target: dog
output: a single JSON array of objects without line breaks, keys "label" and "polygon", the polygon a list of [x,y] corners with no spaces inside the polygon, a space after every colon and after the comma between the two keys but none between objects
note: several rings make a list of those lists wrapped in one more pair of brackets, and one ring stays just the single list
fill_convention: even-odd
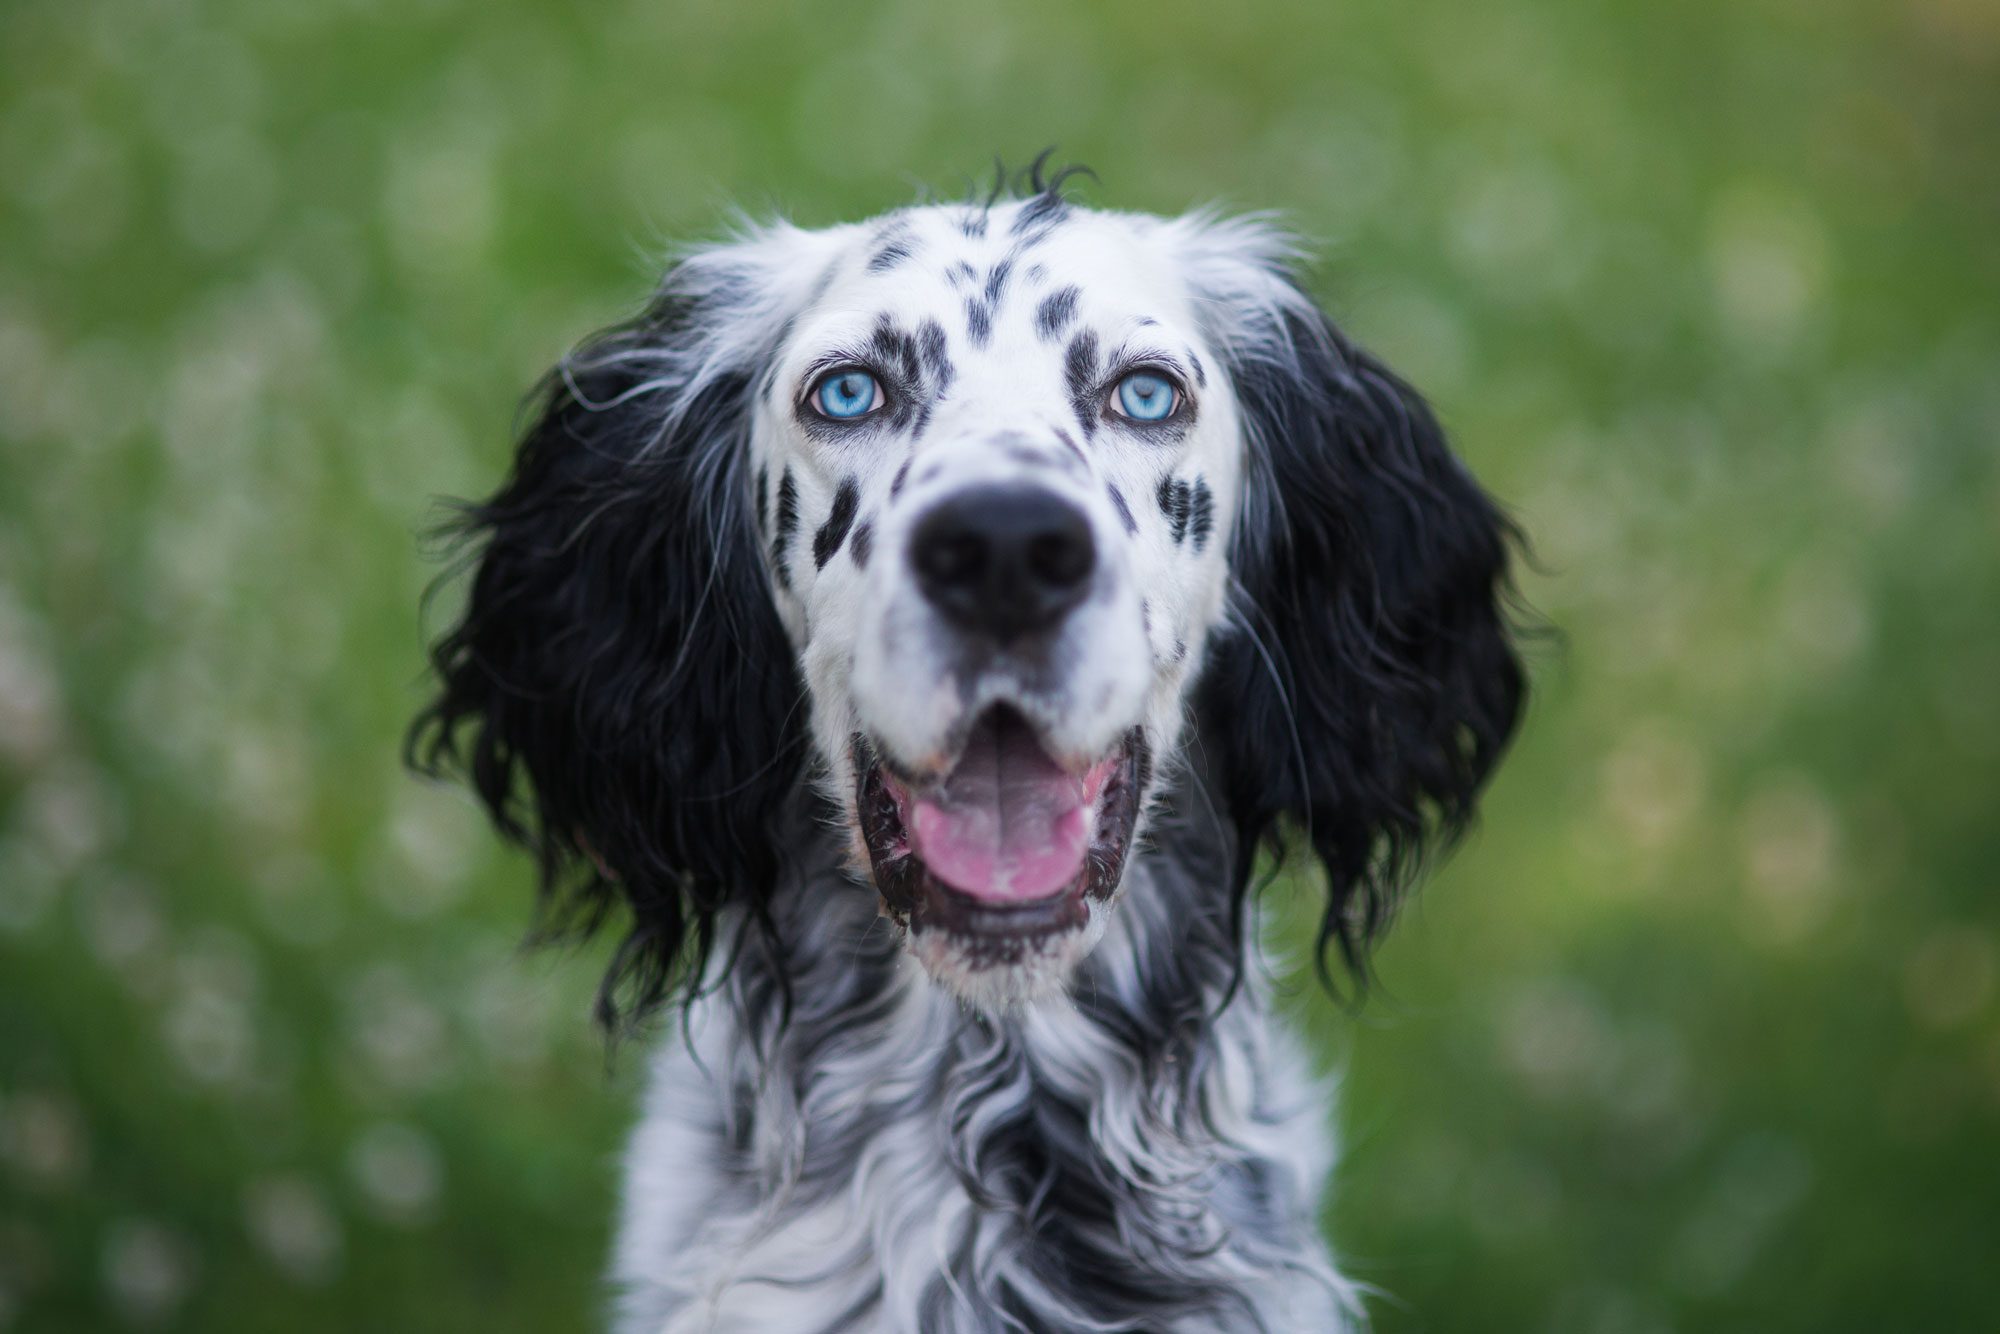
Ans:
[{"label": "dog", "polygon": [[1320,1331],[1363,1324],[1362,1288],[1335,1267],[1314,1219],[1330,1158],[1329,1092],[1270,1013],[1253,958],[1260,857],[1296,857],[1326,896],[1318,955],[1356,970],[1428,853],[1456,839],[1518,723],[1526,689],[1509,602],[1514,526],[1455,458],[1423,398],[1332,324],[1301,286],[1299,247],[1269,219],[1206,212],[1168,218],[1087,208],[1039,164],[1010,190],[816,231],[773,221],[678,258],[641,315],[585,341],[545,379],[504,485],[461,517],[472,575],[462,614],[432,650],[439,692],[412,732],[419,765],[468,777],[499,828],[539,860],[546,923],[583,930],[626,921],[599,1003],[612,1025],[679,1003],[626,1158],[611,1321],[618,1331]]}]

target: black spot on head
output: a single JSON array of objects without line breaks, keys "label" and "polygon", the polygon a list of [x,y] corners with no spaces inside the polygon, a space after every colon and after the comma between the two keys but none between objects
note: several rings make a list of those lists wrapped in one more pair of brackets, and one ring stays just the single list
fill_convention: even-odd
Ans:
[{"label": "black spot on head", "polygon": [[1088,459],[1083,450],[1074,437],[1064,428],[1057,426],[1054,430],[1054,434],[1075,457],[1079,461],[1087,464]]},{"label": "black spot on head", "polygon": [[1075,335],[1065,351],[1065,373],[1072,396],[1079,395],[1093,388],[1097,370],[1097,340],[1095,334],[1087,330]]},{"label": "black spot on head", "polygon": [[992,328],[992,309],[982,298],[975,296],[967,299],[966,310],[968,338],[974,347],[985,347],[990,339]]},{"label": "black spot on head", "polygon": [[767,466],[760,464],[755,473],[755,509],[757,526],[760,533],[769,533],[769,511],[770,503]]},{"label": "black spot on head", "polygon": [[983,238],[987,233],[989,217],[984,210],[969,210],[959,218],[959,229],[964,236],[973,239]]},{"label": "black spot on head", "polygon": [[1129,535],[1137,533],[1137,522],[1120,488],[1114,483],[1107,483],[1107,489],[1111,500],[1117,512],[1122,526]]},{"label": "black spot on head", "polygon": [[865,569],[872,550],[872,521],[864,520],[855,527],[849,549],[857,569]]},{"label": "black spot on head", "polygon": [[906,483],[913,460],[912,456],[905,458],[892,479],[890,490],[891,499],[898,497]]},{"label": "black spot on head", "polygon": [[949,386],[955,375],[955,369],[948,355],[948,338],[941,324],[935,320],[926,320],[919,327],[917,336],[919,353],[925,369],[931,378],[934,391],[941,393]]},{"label": "black spot on head", "polygon": [[913,336],[897,327],[893,320],[886,312],[878,316],[871,343],[877,354],[901,376],[906,390],[914,388],[920,373],[920,365],[917,341]]},{"label": "black spot on head", "polygon": [[904,260],[910,258],[913,252],[909,245],[902,241],[894,241],[880,248],[871,255],[866,266],[870,272],[884,272],[894,267]]},{"label": "black spot on head", "polygon": [[989,270],[984,292],[987,302],[997,308],[1013,266],[1013,259],[1009,257],[996,262]]},{"label": "black spot on head", "polygon": [[1037,262],[1030,265],[1025,272],[1028,279],[1031,283],[1041,283],[1046,277],[1046,267],[1042,264]]},{"label": "black spot on head", "polygon": [[1150,643],[1152,623],[1150,599],[1141,599],[1142,632]]},{"label": "black spot on head", "polygon": [[777,495],[776,533],[772,540],[771,555],[777,579],[781,587],[790,588],[788,547],[798,525],[798,501],[796,484],[788,467],[782,473]]},{"label": "black spot on head", "polygon": [[839,482],[828,518],[815,535],[813,545],[813,552],[816,567],[823,568],[843,543],[857,511],[859,496],[857,484],[851,477]]},{"label": "black spot on head", "polygon": [[1057,289],[1042,300],[1037,307],[1035,324],[1038,335],[1045,341],[1053,341],[1061,335],[1075,316],[1081,293],[1078,287],[1071,285]]},{"label": "black spot on head", "polygon": [[1157,326],[1159,322],[1156,318],[1149,316],[1142,316],[1136,322],[1136,327],[1150,327]]},{"label": "black spot on head", "polygon": [[1170,661],[1176,664],[1180,663],[1186,658],[1188,651],[1188,646],[1184,638],[1176,637],[1173,646]]},{"label": "black spot on head", "polygon": [[1196,552],[1202,551],[1212,532],[1213,524],[1214,495],[1204,478],[1198,476],[1193,483],[1189,524],[1189,530]]},{"label": "black spot on head", "polygon": [[961,288],[975,280],[977,272],[968,261],[956,260],[948,267],[945,275],[948,282],[954,289]]},{"label": "black spot on head", "polygon": [[915,254],[915,239],[905,234],[896,234],[887,239],[870,257],[866,266],[869,272],[885,272]]},{"label": "black spot on head", "polygon": [[1206,383],[1205,369],[1201,360],[1192,349],[1187,349],[1187,356],[1198,387],[1205,387]]},{"label": "black spot on head", "polygon": [[1065,373],[1074,409],[1087,437],[1095,432],[1096,422],[1093,399],[1097,374],[1097,340],[1094,333],[1086,330],[1074,336],[1065,353]]},{"label": "black spot on head", "polygon": [[1178,545],[1186,539],[1192,509],[1191,490],[1187,483],[1170,476],[1162,477],[1156,496],[1159,507],[1168,520],[1171,539]]}]

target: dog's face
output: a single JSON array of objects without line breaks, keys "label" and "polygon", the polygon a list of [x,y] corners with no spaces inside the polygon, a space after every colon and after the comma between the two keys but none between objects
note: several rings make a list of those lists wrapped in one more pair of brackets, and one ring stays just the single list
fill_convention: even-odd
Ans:
[{"label": "dog's face", "polygon": [[[1023,201],[907,209],[873,222],[808,232],[779,223],[681,259],[644,315],[589,341],[551,375],[508,482],[466,522],[485,543],[463,620],[434,652],[444,689],[416,733],[428,760],[465,767],[504,831],[537,850],[552,906],[595,922],[614,901],[630,908],[634,930],[612,973],[641,1007],[704,967],[723,915],[768,934],[782,869],[819,833],[798,794],[816,790],[849,855],[932,978],[974,1004],[998,1008],[1062,990],[1115,911],[1157,794],[1198,781],[1218,851],[1215,917],[1236,921],[1258,845],[1301,829],[1328,877],[1325,936],[1353,959],[1382,924],[1414,854],[1460,828],[1517,719],[1523,684],[1502,614],[1507,525],[1454,458],[1421,397],[1335,330],[1294,281],[1286,238],[1258,221],[1150,217],[1079,209],[1041,183]],[[1199,733],[1199,776],[1180,762]]]},{"label": "dog's face", "polygon": [[749,448],[772,591],[804,670],[819,761],[847,825],[855,861],[934,978],[971,999],[997,1004],[1059,987],[1114,903],[1160,759],[1173,756],[1185,714],[1185,696],[1208,634],[1222,616],[1245,440],[1234,396],[1197,315],[1173,227],[1150,218],[1049,208],[1040,199],[973,213],[952,206],[915,209],[815,240],[828,248],[811,300],[793,316],[758,388]]}]

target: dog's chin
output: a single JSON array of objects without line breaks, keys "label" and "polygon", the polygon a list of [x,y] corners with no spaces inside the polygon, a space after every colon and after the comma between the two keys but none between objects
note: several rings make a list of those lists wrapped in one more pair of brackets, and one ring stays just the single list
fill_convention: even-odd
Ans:
[{"label": "dog's chin", "polygon": [[1040,934],[1014,934],[1004,927],[995,932],[973,933],[911,923],[906,930],[905,945],[933,982],[977,1009],[997,1013],[1017,1009],[1067,994],[1070,977],[1103,936],[1113,905],[1083,900],[1079,925]]},{"label": "dog's chin", "polygon": [[[855,734],[851,745],[860,836],[884,910],[903,931],[906,946],[934,982],[981,1010],[1005,1010],[1061,995],[1079,964],[1102,938],[1132,843],[1151,762],[1141,733],[1135,728],[1107,753],[1066,779],[1059,776],[1026,722],[1005,706],[997,706],[978,720],[946,773],[927,781],[896,772],[866,734]],[[992,846],[953,842],[954,822],[991,832]],[[968,779],[963,771],[981,763],[997,771]],[[994,810],[980,808],[976,796],[990,796]],[[1058,792],[1052,801],[1038,786]],[[1033,836],[1047,826],[1046,842]]]}]

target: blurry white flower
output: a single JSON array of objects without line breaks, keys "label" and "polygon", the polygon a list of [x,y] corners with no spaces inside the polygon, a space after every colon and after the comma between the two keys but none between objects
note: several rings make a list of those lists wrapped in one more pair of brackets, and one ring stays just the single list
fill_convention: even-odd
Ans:
[{"label": "blurry white flower", "polygon": [[87,1169],[91,1152],[87,1132],[78,1109],[69,1098],[53,1092],[30,1089],[0,1101],[0,1156],[18,1176],[43,1189],[66,1189],[75,1185]]},{"label": "blurry white flower", "polygon": [[33,838],[58,874],[71,874],[87,861],[100,855],[111,841],[123,831],[124,811],[108,775],[91,763],[70,755],[43,769],[21,800],[17,828]]},{"label": "blurry white flower", "polygon": [[406,972],[396,964],[379,963],[363,972],[348,988],[346,1023],[349,1046],[362,1060],[361,1072],[370,1080],[395,1092],[406,1093],[431,1088],[456,1071],[445,1018],[418,990]]},{"label": "blurry white flower", "polygon": [[192,939],[175,960],[174,993],[163,1019],[168,1048],[190,1076],[200,1083],[243,1088],[251,1079],[256,1049],[255,1007],[259,983],[253,955],[244,938],[220,928],[208,928]]},{"label": "blurry white flower", "polygon": [[1912,1015],[1927,1027],[1952,1028],[1978,1016],[1993,997],[1996,970],[1995,945],[1991,932],[1978,925],[1956,924],[1939,927],[1909,951],[1905,963],[1905,1000]]},{"label": "blurry white flower", "polygon": [[467,889],[466,876],[486,833],[468,796],[461,788],[430,784],[405,783],[398,789],[395,810],[384,832],[384,843],[373,863],[374,896],[393,914],[406,918],[430,917],[458,901]]},{"label": "blurry white flower", "polygon": [[1814,319],[1821,317],[1833,258],[1832,245],[1817,213],[1802,197],[1770,186],[1742,184],[1725,191],[1711,210],[1707,256],[1716,307],[1723,329],[1746,349],[1784,354],[1805,337]]},{"label": "blurry white flower", "polygon": [[145,1219],[128,1218],[112,1224],[103,1245],[102,1278],[113,1304],[131,1320],[153,1321],[165,1318],[186,1299],[195,1281],[198,1258],[183,1238],[159,1224]]},{"label": "blurry white flower", "polygon": [[1783,775],[1766,780],[1749,798],[1742,815],[1742,844],[1745,886],[1758,923],[1777,944],[1794,943],[1820,925],[1835,886],[1835,863],[1841,839],[1836,810],[1815,783],[1802,775]]},{"label": "blurry white flower", "polygon": [[255,1242],[283,1273],[299,1283],[317,1285],[329,1281],[339,1270],[345,1244],[339,1220],[320,1191],[309,1182],[294,1176],[277,1176],[252,1183],[245,1192],[244,1207],[247,1227]]},{"label": "blurry white flower", "polygon": [[393,147],[380,212],[392,253],[410,270],[419,274],[476,272],[492,244],[498,211],[494,148],[489,136],[471,128],[456,136],[400,141]]},{"label": "blurry white flower", "polygon": [[158,891],[150,882],[131,874],[116,872],[93,877],[77,888],[76,899],[79,925],[88,947],[106,969],[122,973],[131,969],[139,960],[157,955],[164,938],[164,925],[160,913]]},{"label": "blurry white flower", "polygon": [[1618,1065],[1618,1035],[1597,998],[1581,987],[1557,978],[1526,987],[1502,1008],[1501,1049],[1515,1071],[1536,1094],[1552,1100],[1568,1100],[1609,1089]]},{"label": "blurry white flower", "polygon": [[1508,296],[1543,299],[1582,280],[1592,247],[1570,222],[1575,206],[1570,182],[1556,166],[1546,161],[1486,161],[1467,169],[1451,217],[1450,243],[1455,257],[1489,289]]},{"label": "blurry white flower", "polygon": [[374,1213],[389,1221],[408,1224],[426,1221],[433,1213],[443,1189],[443,1164],[434,1143],[425,1132],[404,1123],[382,1122],[369,1127],[354,1142],[348,1153],[348,1173]]},{"label": "blurry white flower", "polygon": [[[10,768],[23,771],[51,754],[63,732],[61,691],[46,648],[47,628],[14,598],[4,582],[0,582],[0,773]],[[0,347],[0,360],[7,353]]]},{"label": "blurry white flower", "polygon": [[1752,1267],[1780,1224],[1809,1194],[1813,1177],[1812,1161],[1794,1141],[1774,1134],[1751,1134],[1737,1141],[1714,1168],[1709,1192],[1686,1220],[1669,1261],[1682,1288],[1699,1296],[1714,1296],[1733,1288]]},{"label": "blurry white flower", "polygon": [[1605,761],[1601,773],[1602,800],[1613,823],[1639,851],[1655,852],[1672,843],[1684,833],[1701,809],[1707,783],[1707,767],[1698,748],[1687,738],[1685,725],[1678,727],[1662,718],[1643,721],[1631,729]]}]

